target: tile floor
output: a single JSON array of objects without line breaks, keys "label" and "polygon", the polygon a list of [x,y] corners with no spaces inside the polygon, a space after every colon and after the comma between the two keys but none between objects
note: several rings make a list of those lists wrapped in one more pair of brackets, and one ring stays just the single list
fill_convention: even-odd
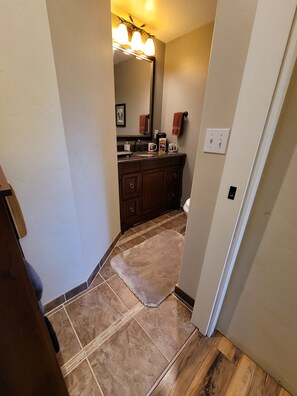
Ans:
[{"label": "tile floor", "polygon": [[113,256],[140,243],[165,230],[172,229],[184,234],[186,225],[186,215],[181,211],[173,211],[151,221],[137,226],[125,232],[88,289],[48,314],[58,336],[61,349],[58,358],[70,395],[84,395],[88,396],[95,395],[105,396],[130,395],[141,396],[147,394],[170,363],[194,330],[194,326],[190,321],[191,311],[172,294],[158,308],[145,308],[111,268],[110,261]]}]

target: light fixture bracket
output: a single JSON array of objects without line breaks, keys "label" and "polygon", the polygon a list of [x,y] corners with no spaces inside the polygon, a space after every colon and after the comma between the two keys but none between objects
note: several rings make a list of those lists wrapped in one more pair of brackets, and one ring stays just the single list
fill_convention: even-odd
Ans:
[{"label": "light fixture bracket", "polygon": [[[113,37],[114,44],[113,45],[114,48],[121,48],[135,54],[136,56],[141,55],[152,57],[155,53],[155,49],[153,39],[156,37],[143,28],[147,25],[143,24],[141,26],[137,26],[134,22],[133,17],[129,14],[129,20],[119,16],[117,16],[120,22],[120,26],[123,24],[126,28],[126,34],[130,32],[130,36],[132,32],[132,40],[133,44],[129,41],[128,37],[121,42],[117,37]],[[145,35],[147,36],[145,45],[140,41],[142,41],[140,37]],[[133,39],[133,34],[134,36],[139,33],[140,34],[139,38]]]},{"label": "light fixture bracket", "polygon": [[129,21],[122,17],[118,16],[117,16],[121,23],[127,24],[129,28],[133,31],[138,31],[142,34],[146,34],[147,36],[151,38],[155,38],[156,37],[149,32],[144,29],[143,28],[147,25],[143,24],[139,27],[135,24],[133,19],[131,15],[129,15],[129,17],[130,21]]}]

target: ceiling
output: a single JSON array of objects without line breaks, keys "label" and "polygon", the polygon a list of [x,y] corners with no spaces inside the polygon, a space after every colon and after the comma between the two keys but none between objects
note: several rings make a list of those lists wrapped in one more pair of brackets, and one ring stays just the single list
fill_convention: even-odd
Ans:
[{"label": "ceiling", "polygon": [[217,2],[217,0],[111,0],[111,12],[127,19],[129,14],[133,17],[135,23],[140,25],[145,22],[145,30],[156,36],[160,40],[167,43],[214,20]]}]

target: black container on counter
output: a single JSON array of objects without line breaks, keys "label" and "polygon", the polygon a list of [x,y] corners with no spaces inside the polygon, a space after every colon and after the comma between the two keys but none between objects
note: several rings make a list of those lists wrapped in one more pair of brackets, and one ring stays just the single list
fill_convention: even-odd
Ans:
[{"label": "black container on counter", "polygon": [[159,132],[156,134],[156,138],[157,150],[159,150],[159,139],[162,138],[166,138],[166,133]]}]

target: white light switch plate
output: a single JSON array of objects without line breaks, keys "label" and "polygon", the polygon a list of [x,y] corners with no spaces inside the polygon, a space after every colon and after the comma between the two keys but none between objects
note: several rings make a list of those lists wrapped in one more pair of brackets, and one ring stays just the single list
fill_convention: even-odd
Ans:
[{"label": "white light switch plate", "polygon": [[209,153],[225,154],[226,152],[229,136],[230,129],[222,128],[208,128],[206,134],[205,142],[203,151]]}]

